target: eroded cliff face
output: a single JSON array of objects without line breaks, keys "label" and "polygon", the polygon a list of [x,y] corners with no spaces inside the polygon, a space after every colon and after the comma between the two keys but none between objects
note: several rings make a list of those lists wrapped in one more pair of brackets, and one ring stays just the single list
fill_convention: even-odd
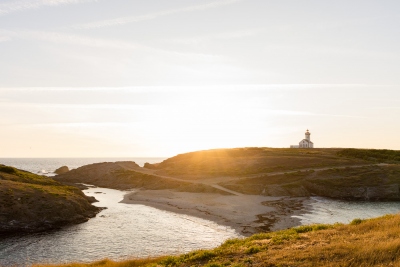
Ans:
[{"label": "eroded cliff face", "polygon": [[318,171],[309,170],[301,172],[287,173],[271,176],[266,175],[261,177],[243,179],[222,183],[223,186],[243,193],[254,194],[259,194],[267,196],[287,196],[296,197],[317,196],[341,199],[356,200],[369,200],[373,201],[382,200],[386,200],[395,201],[400,200],[400,165],[394,164],[383,166],[371,165],[369,166],[337,169],[335,168]]},{"label": "eroded cliff face", "polygon": [[308,182],[306,186],[311,195],[342,199],[357,200],[400,200],[400,193],[398,184],[394,184],[378,186],[369,186],[351,187],[347,187],[335,188],[324,186],[319,185]]},{"label": "eroded cliff face", "polygon": [[56,228],[70,224],[82,223],[95,216],[102,209],[91,205],[93,199],[85,196],[78,188],[70,186],[63,185],[47,177],[37,175],[0,164],[0,234],[5,234],[15,232],[33,232]]}]

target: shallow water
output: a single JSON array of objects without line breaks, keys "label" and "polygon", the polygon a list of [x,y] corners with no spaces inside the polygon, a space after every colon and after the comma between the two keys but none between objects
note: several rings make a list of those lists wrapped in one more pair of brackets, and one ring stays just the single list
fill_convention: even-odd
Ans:
[{"label": "shallow water", "polygon": [[93,261],[108,257],[116,260],[137,257],[143,257],[182,253],[197,249],[216,247],[228,238],[240,237],[233,229],[219,225],[213,222],[185,215],[168,212],[145,206],[119,203],[125,193],[117,190],[101,188],[91,188],[84,191],[88,195],[95,196],[100,202],[94,204],[102,207],[109,207],[94,218],[85,223],[68,227],[58,231],[9,237],[0,241],[0,265],[11,266],[24,266],[35,263],[63,263],[75,261]]},{"label": "shallow water", "polygon": [[362,219],[378,217],[388,214],[395,214],[400,212],[400,202],[378,202],[356,201],[352,201],[336,200],[319,197],[312,197],[311,202],[308,206],[309,212],[298,216],[292,216],[300,219],[302,225],[321,223],[332,224],[337,222],[342,223],[350,223],[353,219],[358,218]]}]

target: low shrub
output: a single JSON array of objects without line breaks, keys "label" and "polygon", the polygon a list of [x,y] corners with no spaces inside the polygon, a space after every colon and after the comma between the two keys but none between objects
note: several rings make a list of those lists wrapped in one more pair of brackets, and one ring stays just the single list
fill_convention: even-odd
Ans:
[{"label": "low shrub", "polygon": [[350,222],[350,225],[357,225],[363,222],[363,220],[358,218],[354,219]]}]

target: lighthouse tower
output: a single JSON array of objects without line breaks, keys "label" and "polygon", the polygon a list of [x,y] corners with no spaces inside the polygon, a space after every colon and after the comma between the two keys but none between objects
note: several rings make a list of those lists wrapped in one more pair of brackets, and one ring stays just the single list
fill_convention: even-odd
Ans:
[{"label": "lighthouse tower", "polygon": [[310,141],[310,135],[311,135],[308,129],[307,130],[305,134],[305,139],[309,141]]}]

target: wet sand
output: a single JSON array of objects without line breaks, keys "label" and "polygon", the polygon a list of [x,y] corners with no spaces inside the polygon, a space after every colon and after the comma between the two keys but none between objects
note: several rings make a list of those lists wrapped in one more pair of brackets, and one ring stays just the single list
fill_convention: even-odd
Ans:
[{"label": "wet sand", "polygon": [[213,221],[219,224],[228,226],[233,228],[239,233],[246,236],[259,232],[263,232],[284,229],[300,225],[299,219],[290,216],[304,212],[308,198],[296,198],[274,197],[255,195],[224,195],[208,193],[200,193],[180,192],[166,189],[164,190],[138,190],[125,195],[121,203],[136,204],[140,204],[153,207],[159,209],[194,216]]}]

